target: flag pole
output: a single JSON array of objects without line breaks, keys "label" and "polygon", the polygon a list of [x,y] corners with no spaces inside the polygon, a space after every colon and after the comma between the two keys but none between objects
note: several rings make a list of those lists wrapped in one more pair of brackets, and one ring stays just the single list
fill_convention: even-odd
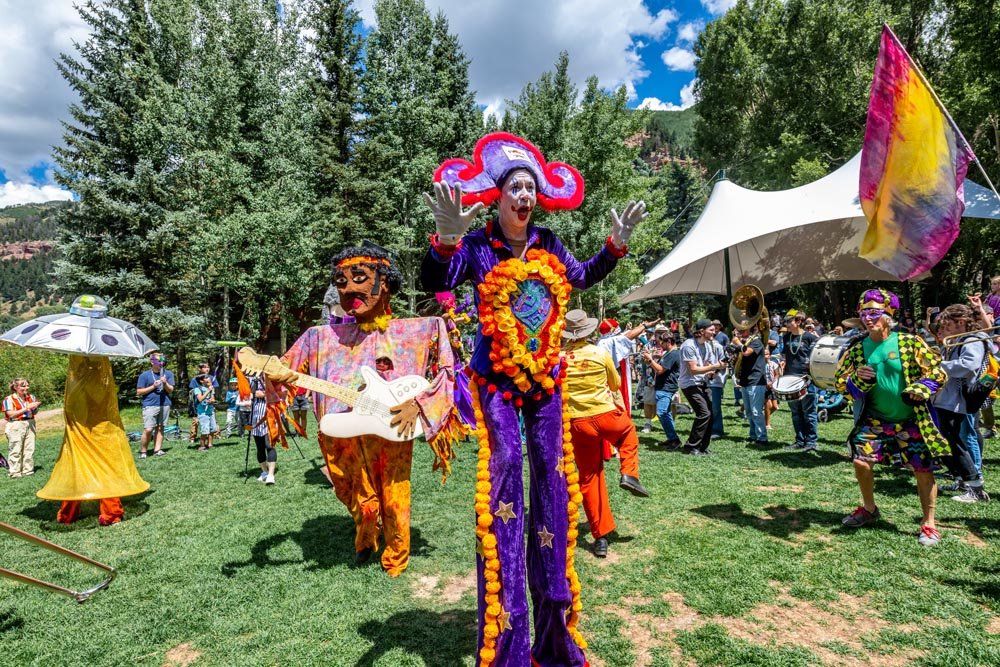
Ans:
[{"label": "flag pole", "polygon": [[972,156],[975,163],[986,181],[990,189],[997,197],[1000,201],[1000,195],[981,163],[975,152],[935,91],[917,63],[905,48],[902,43],[888,24],[884,22],[883,26],[898,44],[921,81],[927,88],[942,112],[961,139]]}]

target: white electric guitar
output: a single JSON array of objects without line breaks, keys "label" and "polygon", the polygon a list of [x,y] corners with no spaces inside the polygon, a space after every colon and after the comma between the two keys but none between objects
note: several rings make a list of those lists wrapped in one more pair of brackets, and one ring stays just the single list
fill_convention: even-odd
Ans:
[{"label": "white electric guitar", "polygon": [[[365,387],[360,391],[349,389],[330,382],[300,373],[291,384],[334,398],[351,407],[352,411],[325,414],[320,421],[319,428],[322,433],[331,437],[351,437],[361,435],[374,435],[392,441],[400,442],[404,440],[390,423],[393,417],[389,409],[411,398],[430,387],[429,382],[421,376],[409,375],[387,382],[373,368],[362,366],[360,371]],[[272,373],[276,374],[291,370],[276,357],[257,354],[249,346],[238,351],[238,359],[243,372],[254,375]],[[418,417],[410,440],[422,436],[422,424]]]}]

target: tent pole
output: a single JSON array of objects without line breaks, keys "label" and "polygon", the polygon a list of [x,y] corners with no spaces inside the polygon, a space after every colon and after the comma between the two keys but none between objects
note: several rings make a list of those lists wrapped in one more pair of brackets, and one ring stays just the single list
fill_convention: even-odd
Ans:
[{"label": "tent pole", "polygon": [[730,262],[729,248],[728,247],[724,249],[724,270],[725,274],[726,300],[727,306],[732,300],[732,292],[733,294],[732,286]]}]

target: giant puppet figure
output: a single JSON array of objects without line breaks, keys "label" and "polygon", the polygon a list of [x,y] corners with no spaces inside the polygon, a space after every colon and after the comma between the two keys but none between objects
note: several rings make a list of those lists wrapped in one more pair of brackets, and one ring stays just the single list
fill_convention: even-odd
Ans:
[{"label": "giant puppet figure", "polygon": [[99,523],[104,526],[120,523],[125,515],[121,497],[142,493],[150,487],[136,469],[119,412],[117,391],[109,356],[140,358],[158,349],[148,337],[128,322],[107,316],[107,305],[99,296],[84,295],[73,301],[68,313],[42,316],[21,324],[2,335],[1,339],[21,346],[70,353],[64,393],[65,432],[62,445],[48,481],[37,493],[39,498],[62,501],[56,517],[59,523],[72,523],[79,518],[81,501],[97,500],[100,506]]},{"label": "giant puppet figure", "polygon": [[[577,627],[581,607],[579,582],[573,566],[581,495],[561,386],[565,372],[560,359],[560,342],[571,288],[585,289],[604,278],[624,254],[633,228],[645,214],[645,203],[630,203],[620,217],[613,209],[611,234],[596,256],[580,263],[549,229],[536,226],[530,221],[536,204],[546,210],[575,209],[583,200],[584,184],[580,174],[567,164],[547,163],[536,147],[512,134],[493,133],[477,141],[473,163],[460,159],[447,160],[435,172],[435,198],[425,197],[435,216],[436,230],[420,270],[424,288],[439,293],[469,280],[475,285],[479,322],[475,348],[469,366],[479,445],[475,502],[478,585],[478,654],[480,667],[583,666],[585,642]],[[531,479],[526,558],[521,443],[518,424],[519,412],[524,420]],[[498,213],[481,229],[468,232],[479,210],[497,201]],[[530,638],[525,576],[533,601],[534,644]]]},{"label": "giant puppet figure", "polygon": [[[445,324],[440,318],[393,319],[389,297],[400,288],[402,277],[385,250],[368,242],[362,247],[347,248],[333,258],[332,278],[343,310],[354,319],[346,323],[328,323],[308,329],[283,356],[282,361],[296,372],[267,373],[275,381],[294,384],[303,380],[298,374],[309,375],[354,391],[367,382],[377,382],[376,359],[389,358],[397,374],[424,377],[435,362],[439,370],[428,388],[396,405],[383,406],[386,420],[405,440],[398,442],[373,434],[340,437],[337,427],[326,429],[322,421],[318,440],[338,499],[348,508],[356,524],[356,563],[363,564],[379,549],[380,532],[386,541],[381,560],[382,567],[390,576],[398,576],[408,565],[410,546],[410,479],[414,431],[418,421],[435,455],[435,467],[447,472],[454,442],[468,432],[454,407],[453,354]],[[314,391],[314,406],[318,420],[325,415],[348,412],[349,405],[338,398],[321,394],[322,389],[310,386]]]}]

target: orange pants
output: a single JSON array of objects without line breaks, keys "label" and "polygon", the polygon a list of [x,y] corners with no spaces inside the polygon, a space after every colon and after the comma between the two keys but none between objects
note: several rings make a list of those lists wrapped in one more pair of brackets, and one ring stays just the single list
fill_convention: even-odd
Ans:
[{"label": "orange pants", "polygon": [[638,439],[634,425],[629,415],[623,409],[617,408],[608,412],[588,417],[575,418],[571,420],[571,434],[576,462],[579,472],[584,509],[590,525],[592,536],[596,539],[606,535],[616,528],[610,505],[604,471],[604,444],[609,443],[620,450],[622,461],[622,473],[638,478]]},{"label": "orange pants", "polygon": [[379,534],[384,535],[386,546],[381,558],[382,568],[392,576],[397,576],[407,568],[410,549],[410,482],[413,441],[393,442],[374,436],[360,436],[349,438],[332,438],[320,433],[319,441],[337,497],[348,509],[356,525],[355,551],[359,552],[367,548],[379,549]]},{"label": "orange pants", "polygon": [[[120,498],[116,497],[100,499],[100,510],[99,521],[100,525],[105,526],[121,522],[124,515],[123,505]],[[57,515],[57,522],[67,524],[72,523],[78,520],[81,501],[63,501]]]}]

